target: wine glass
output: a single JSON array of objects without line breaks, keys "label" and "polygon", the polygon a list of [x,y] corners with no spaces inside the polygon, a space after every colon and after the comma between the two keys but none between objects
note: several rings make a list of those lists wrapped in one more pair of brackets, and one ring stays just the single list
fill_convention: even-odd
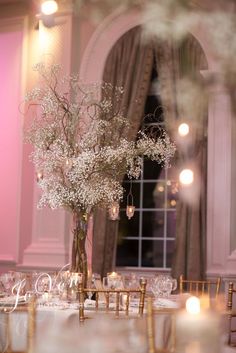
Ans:
[{"label": "wine glass", "polygon": [[102,280],[103,287],[105,290],[110,289],[110,284],[107,276],[106,276],[104,277],[103,278],[103,282]]},{"label": "wine glass", "polygon": [[14,278],[13,273],[14,272],[10,271],[9,272],[2,274],[0,277],[1,282],[4,289],[4,291],[7,295],[11,295],[12,294],[11,291],[14,284]]},{"label": "wine glass", "polygon": [[[96,279],[94,274],[92,274],[92,276],[88,278],[87,283],[88,288],[91,289],[96,289],[96,285],[95,283]],[[87,293],[89,301],[90,299],[91,301],[94,292],[93,291],[88,291]]]}]

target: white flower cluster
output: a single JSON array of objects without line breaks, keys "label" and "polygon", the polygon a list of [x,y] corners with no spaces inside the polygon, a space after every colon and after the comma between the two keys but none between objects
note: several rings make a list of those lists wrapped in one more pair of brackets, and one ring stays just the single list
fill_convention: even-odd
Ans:
[{"label": "white flower cluster", "polygon": [[26,100],[29,105],[29,111],[33,111],[33,121],[27,132],[27,140],[35,146],[31,157],[37,169],[43,177],[39,180],[39,185],[42,189],[42,196],[38,206],[48,206],[53,209],[63,207],[73,211],[77,210],[90,213],[95,206],[109,207],[113,202],[118,202],[122,199],[123,193],[121,182],[125,174],[132,178],[138,178],[141,171],[142,157],[145,156],[160,163],[167,163],[175,151],[175,147],[164,133],[161,137],[149,136],[143,132],[139,132],[136,141],[130,141],[123,135],[130,127],[127,121],[117,107],[122,94],[123,90],[105,83],[99,86],[84,87],[73,77],[59,79],[59,73],[58,66],[46,68],[42,63],[36,67],[44,79],[44,87],[35,89],[27,95]]}]

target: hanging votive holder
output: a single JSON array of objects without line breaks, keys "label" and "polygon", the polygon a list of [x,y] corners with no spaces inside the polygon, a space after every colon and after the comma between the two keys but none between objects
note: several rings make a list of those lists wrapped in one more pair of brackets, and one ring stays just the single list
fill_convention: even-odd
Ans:
[{"label": "hanging votive holder", "polygon": [[118,202],[114,202],[109,208],[109,216],[111,220],[117,220],[119,217],[119,204]]},{"label": "hanging votive holder", "polygon": [[135,205],[134,207],[133,203],[132,186],[132,182],[130,182],[130,190],[127,196],[127,203],[126,210],[126,214],[129,220],[133,217],[135,209]]},{"label": "hanging votive holder", "polygon": [[71,159],[70,158],[66,158],[64,163],[64,167],[65,171],[70,171],[72,167],[72,163],[73,164]]},{"label": "hanging votive holder", "polygon": [[133,217],[135,209],[135,206],[131,205],[127,205],[126,208],[126,214],[129,220]]}]

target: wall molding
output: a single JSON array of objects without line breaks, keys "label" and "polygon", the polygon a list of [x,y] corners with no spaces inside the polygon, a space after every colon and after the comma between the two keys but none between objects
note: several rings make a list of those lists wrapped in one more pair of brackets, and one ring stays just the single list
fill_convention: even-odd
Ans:
[{"label": "wall molding", "polygon": [[14,257],[10,254],[0,254],[0,264],[9,265],[15,265],[16,263],[16,261]]}]

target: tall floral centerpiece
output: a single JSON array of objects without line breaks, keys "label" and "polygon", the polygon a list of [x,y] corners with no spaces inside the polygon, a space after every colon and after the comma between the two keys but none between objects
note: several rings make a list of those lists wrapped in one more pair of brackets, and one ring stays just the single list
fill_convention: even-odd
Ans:
[{"label": "tall floral centerpiece", "polygon": [[31,123],[26,132],[27,141],[31,143],[34,147],[31,157],[36,169],[38,184],[42,191],[39,207],[48,206],[53,209],[64,208],[73,214],[73,239],[71,265],[71,271],[83,273],[85,284],[87,277],[87,258],[85,246],[88,220],[95,207],[108,208],[122,199],[123,189],[121,182],[125,174],[132,178],[138,178],[140,174],[142,158],[144,156],[161,163],[167,163],[174,153],[175,147],[164,132],[153,133],[153,129],[149,129],[149,134],[145,131],[138,132],[136,141],[130,141],[127,137],[132,126],[123,115],[120,106],[123,91],[121,87],[114,87],[108,83],[85,85],[80,82],[77,76],[62,77],[60,67],[56,65],[47,66],[41,63],[34,67],[41,77],[40,85],[25,96],[28,105],[27,114],[31,114],[30,119]]}]

